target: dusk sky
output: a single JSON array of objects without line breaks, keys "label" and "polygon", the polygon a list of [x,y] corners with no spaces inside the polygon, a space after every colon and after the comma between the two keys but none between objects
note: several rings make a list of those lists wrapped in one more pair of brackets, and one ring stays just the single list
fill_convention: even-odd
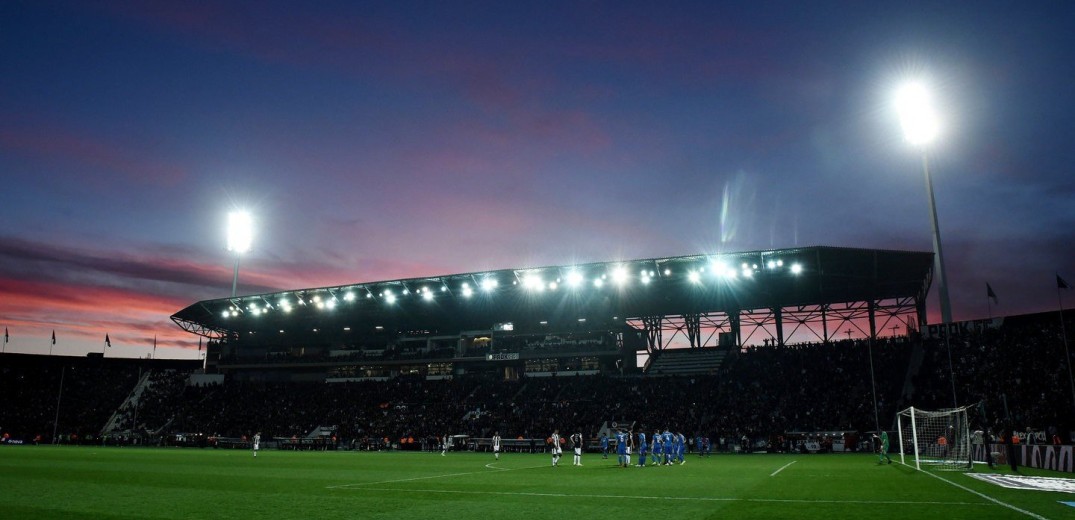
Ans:
[{"label": "dusk sky", "polygon": [[[9,332],[8,352],[47,353],[55,329],[55,354],[82,355],[112,341],[108,356],[145,356],[158,336],[158,357],[197,357],[198,338],[175,327],[168,316],[195,301],[230,296],[233,258],[225,249],[224,223],[228,210],[248,208],[257,223],[253,249],[241,260],[239,294],[494,269],[819,245],[932,251],[921,151],[905,143],[891,100],[898,84],[914,76],[932,86],[944,129],[929,151],[955,320],[987,317],[986,282],[998,295],[994,316],[1057,310],[1056,273],[1075,283],[1075,2],[355,2],[66,2],[10,0],[0,3],[0,322]],[[929,321],[940,320],[935,286],[929,302]]]}]

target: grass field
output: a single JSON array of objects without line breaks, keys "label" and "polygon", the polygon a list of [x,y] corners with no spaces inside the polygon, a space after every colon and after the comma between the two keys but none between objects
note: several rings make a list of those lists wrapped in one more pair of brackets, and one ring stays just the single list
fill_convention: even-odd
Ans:
[{"label": "grass field", "polygon": [[[818,519],[882,517],[906,519],[1075,518],[1075,509],[1059,502],[1075,500],[1075,494],[1005,489],[955,472],[920,473],[900,464],[878,465],[872,455],[725,455],[702,459],[691,456],[683,466],[623,469],[597,455],[586,454],[583,467],[572,467],[570,454],[554,469],[546,455],[506,454],[496,463],[490,454],[449,453],[305,452],[262,451],[256,460],[249,451],[225,450],[7,446],[0,448],[0,519],[91,518],[216,518],[317,519],[321,518],[494,519],[562,518],[567,520],[718,518],[779,518]],[[1020,469],[1023,474],[1065,476],[1056,473]]]}]

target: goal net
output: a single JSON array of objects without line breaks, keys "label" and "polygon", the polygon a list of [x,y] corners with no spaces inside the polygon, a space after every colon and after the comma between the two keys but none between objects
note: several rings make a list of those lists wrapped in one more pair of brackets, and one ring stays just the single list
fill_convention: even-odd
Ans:
[{"label": "goal net", "polygon": [[922,464],[945,470],[966,470],[971,468],[971,440],[968,423],[967,407],[929,411],[911,407],[898,413],[899,444],[901,463],[907,464],[905,457],[912,456],[916,469],[921,469]]}]

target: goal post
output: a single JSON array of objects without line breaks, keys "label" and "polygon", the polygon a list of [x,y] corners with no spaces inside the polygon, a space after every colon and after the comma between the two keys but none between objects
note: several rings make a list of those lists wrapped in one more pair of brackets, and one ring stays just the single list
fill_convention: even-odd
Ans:
[{"label": "goal post", "polygon": [[967,412],[968,406],[958,408],[944,409],[932,411],[910,407],[897,414],[897,423],[901,463],[908,464],[904,456],[913,456],[915,468],[919,470],[925,465],[944,470],[967,470],[971,468],[971,441]]}]

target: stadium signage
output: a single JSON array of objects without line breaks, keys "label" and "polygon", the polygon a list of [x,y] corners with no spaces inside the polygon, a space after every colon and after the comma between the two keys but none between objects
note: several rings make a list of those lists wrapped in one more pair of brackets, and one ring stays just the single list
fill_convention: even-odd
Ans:
[{"label": "stadium signage", "polygon": [[963,336],[981,332],[988,329],[997,329],[1003,324],[1004,318],[996,318],[992,319],[985,319],[957,322],[945,324],[937,324],[929,325],[926,329],[926,336],[932,338],[944,338],[946,332],[952,337]]},{"label": "stadium signage", "polygon": [[517,353],[492,353],[486,354],[486,361],[511,361],[520,359],[520,354],[516,352]]}]

